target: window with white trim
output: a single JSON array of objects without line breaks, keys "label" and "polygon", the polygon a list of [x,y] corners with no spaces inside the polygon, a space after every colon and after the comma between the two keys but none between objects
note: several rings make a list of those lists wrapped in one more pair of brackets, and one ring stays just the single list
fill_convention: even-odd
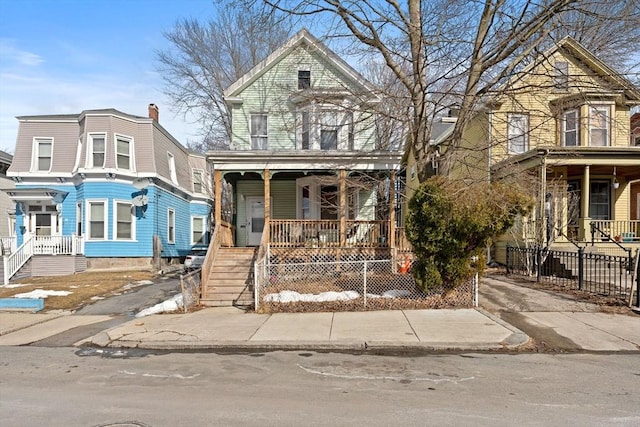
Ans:
[{"label": "window with white trim", "polygon": [[308,111],[301,111],[301,149],[307,150],[310,149],[310,116]]},{"label": "window with white trim", "polygon": [[176,170],[175,162],[175,158],[173,154],[169,152],[167,152],[168,163],[171,181],[175,184],[178,184],[178,180]]},{"label": "window with white trim", "polygon": [[589,107],[589,146],[610,146],[609,115],[610,108],[607,106],[599,105]]},{"label": "window with white trim", "polygon": [[560,90],[564,90],[568,89],[569,85],[569,66],[568,62],[564,61],[556,61],[554,64],[554,88]]},{"label": "window with white trim", "polygon": [[106,151],[106,134],[89,134],[89,149],[90,155],[89,159],[90,167],[95,168],[103,168],[105,165]]},{"label": "window with white trim", "polygon": [[167,212],[167,240],[169,244],[174,244],[175,242],[175,212],[173,209],[169,208]]},{"label": "window with white trim", "polygon": [[298,89],[302,90],[311,88],[311,72],[308,66],[307,67],[301,66],[301,69],[298,70]]},{"label": "window with white trim", "polygon": [[135,221],[133,213],[132,204],[129,202],[114,201],[114,208],[115,215],[114,220],[114,240],[135,240]]},{"label": "window with white trim", "polygon": [[36,171],[45,172],[50,171],[52,163],[53,138],[35,138],[34,142],[36,153],[36,162],[35,167]]},{"label": "window with white trim", "polygon": [[340,127],[338,123],[337,112],[333,111],[323,111],[321,115],[320,132],[320,150],[337,150],[338,146],[338,136]]},{"label": "window with white trim", "polygon": [[131,157],[132,159],[131,151],[133,143],[132,144],[132,139],[127,137],[116,135],[116,139],[115,143],[116,149],[116,165],[118,169],[129,170],[133,170],[132,166]]},{"label": "window with white trim", "polygon": [[571,110],[563,113],[562,122],[562,145],[567,147],[579,145],[579,115],[578,110]]},{"label": "window with white trim", "polygon": [[206,244],[206,224],[205,217],[201,216],[193,216],[191,222],[192,236],[191,245],[202,245]]},{"label": "window with white trim", "polygon": [[192,170],[193,182],[193,192],[199,194],[203,194],[204,192],[204,184],[203,171],[198,169],[194,169]]},{"label": "window with white trim", "polygon": [[259,114],[251,114],[250,122],[251,128],[251,148],[254,150],[268,150],[268,118],[267,114],[261,113]]},{"label": "window with white trim", "polygon": [[87,211],[89,227],[87,235],[89,240],[106,240],[107,232],[107,223],[106,219],[107,215],[107,210],[106,201],[87,201]]},{"label": "window with white trim", "polygon": [[528,126],[529,128],[528,120],[528,116],[524,114],[509,114],[508,119],[508,152],[511,154],[518,154],[523,153],[528,150]]}]

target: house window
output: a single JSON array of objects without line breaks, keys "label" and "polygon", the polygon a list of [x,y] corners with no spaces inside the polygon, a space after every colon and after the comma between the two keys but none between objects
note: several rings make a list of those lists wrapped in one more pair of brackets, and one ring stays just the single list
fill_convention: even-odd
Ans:
[{"label": "house window", "polygon": [[178,180],[176,171],[175,160],[174,155],[168,151],[167,155],[168,159],[168,163],[171,181],[175,184],[177,184]]},{"label": "house window", "polygon": [[311,210],[311,189],[309,185],[301,186],[301,219],[312,219]]},{"label": "house window", "polygon": [[528,150],[527,144],[528,122],[528,116],[521,114],[510,114],[508,117],[508,151],[512,154],[518,154],[523,153]]},{"label": "house window", "polygon": [[578,133],[578,119],[579,115],[577,110],[572,110],[564,113],[562,120],[562,146],[578,146],[578,140],[579,142]]},{"label": "house window", "polygon": [[35,142],[37,153],[37,162],[36,167],[37,171],[48,171],[51,169],[52,159],[52,154],[53,138],[36,138]]},{"label": "house window", "polygon": [[90,147],[90,167],[99,168],[103,168],[105,164],[105,155],[106,139],[106,135],[102,134],[103,135],[89,135]]},{"label": "house window", "polygon": [[135,229],[135,224],[132,212],[132,204],[125,202],[115,202],[115,211],[114,232],[115,240],[131,240],[135,239],[134,233]]},{"label": "house window", "polygon": [[640,146],[640,135],[637,135],[633,136],[633,145],[638,146]]},{"label": "house window", "polygon": [[116,136],[116,164],[118,169],[132,170],[131,163],[131,149],[132,141],[126,137]]},{"label": "house window", "polygon": [[310,125],[309,112],[303,111],[301,114],[301,122],[302,120],[301,127],[301,148],[306,150],[310,148]]},{"label": "house window", "polygon": [[338,212],[339,208],[338,201],[338,188],[335,186],[321,186],[320,191],[320,219],[334,220],[338,219]]},{"label": "house window", "polygon": [[321,116],[320,143],[320,148],[323,150],[336,150],[338,146],[338,133],[339,127],[337,123],[337,114],[333,111],[324,111]]},{"label": "house window", "polygon": [[88,238],[91,240],[104,240],[106,237],[106,201],[88,201],[89,228],[88,233]]},{"label": "house window", "polygon": [[268,147],[268,137],[267,114],[251,114],[251,146],[253,150],[266,150]]},{"label": "house window", "polygon": [[355,150],[355,130],[354,117],[353,112],[347,112],[346,119],[347,119],[348,133],[348,142],[347,140],[348,146],[348,150],[352,151]]},{"label": "house window", "polygon": [[589,136],[590,140],[589,142],[590,146],[609,146],[609,107],[605,106],[589,106]]},{"label": "house window", "polygon": [[592,181],[590,185],[589,212],[589,218],[596,220],[610,220],[611,183],[608,181]]},{"label": "house window", "polygon": [[168,243],[173,244],[175,243],[175,211],[172,209],[168,209],[167,216],[167,239]]},{"label": "house window", "polygon": [[569,85],[569,73],[568,62],[560,61],[556,61],[554,65],[554,87],[560,90],[564,90],[568,89]]},{"label": "house window", "polygon": [[302,90],[305,89],[309,89],[311,86],[311,79],[310,70],[298,70],[298,89]]},{"label": "house window", "polygon": [[201,194],[203,193],[203,171],[194,169],[192,172],[193,182],[193,189],[194,193]]},{"label": "house window", "polygon": [[206,238],[205,240],[206,235],[205,218],[203,217],[192,217],[192,240],[191,245],[201,245],[206,244]]}]

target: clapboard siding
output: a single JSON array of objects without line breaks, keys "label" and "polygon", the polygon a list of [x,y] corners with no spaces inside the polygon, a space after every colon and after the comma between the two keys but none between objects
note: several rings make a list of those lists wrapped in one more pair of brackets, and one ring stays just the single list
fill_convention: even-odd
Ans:
[{"label": "clapboard siding", "polygon": [[[296,150],[296,123],[299,106],[291,101],[291,96],[298,92],[298,68],[310,69],[312,90],[338,90],[353,94],[359,98],[363,95],[363,86],[336,67],[333,61],[329,60],[327,56],[317,50],[302,44],[273,64],[249,85],[233,96],[242,99],[242,104],[233,104],[232,109],[232,148],[238,150],[251,150],[251,138],[250,119],[252,113],[266,113],[268,117],[268,148],[275,150]],[[312,116],[312,128],[317,129],[313,124],[313,114],[323,108],[339,111],[353,111],[355,118],[355,133],[354,144],[356,150],[371,150],[375,148],[375,118],[369,109],[346,101],[338,103],[334,100],[321,107],[319,100],[312,100],[312,107],[305,103],[305,108],[310,109]],[[346,146],[347,132],[341,131],[339,145]]]}]

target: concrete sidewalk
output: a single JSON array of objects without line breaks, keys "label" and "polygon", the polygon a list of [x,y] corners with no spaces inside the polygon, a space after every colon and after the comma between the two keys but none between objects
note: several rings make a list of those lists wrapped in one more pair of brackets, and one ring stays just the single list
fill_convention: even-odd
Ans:
[{"label": "concrete sidewalk", "polygon": [[312,350],[411,349],[434,350],[487,350],[518,346],[527,342],[528,338],[524,333],[484,311],[472,309],[448,310],[421,310],[325,313],[290,313],[266,314],[244,313],[238,310],[209,308],[190,314],[158,315],[139,318],[103,332],[78,345],[89,344],[100,346],[145,348],[150,349],[275,349],[288,350],[301,349]]}]

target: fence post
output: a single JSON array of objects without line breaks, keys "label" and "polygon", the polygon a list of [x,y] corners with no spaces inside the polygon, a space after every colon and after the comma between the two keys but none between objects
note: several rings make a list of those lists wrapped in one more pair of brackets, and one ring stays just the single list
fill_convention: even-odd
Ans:
[{"label": "fence post", "polygon": [[578,289],[581,290],[583,289],[584,279],[584,249],[585,248],[582,247],[578,248]]},{"label": "fence post", "polygon": [[507,245],[506,248],[506,273],[509,274],[510,274],[510,257],[511,247]]},{"label": "fence post", "polygon": [[9,273],[8,268],[9,264],[8,262],[8,258],[7,254],[2,256],[3,262],[3,283],[5,286],[9,284]]},{"label": "fence post", "polygon": [[367,302],[367,262],[365,259],[363,267],[364,271],[363,278],[363,291],[364,305],[366,308]]},{"label": "fence post", "polygon": [[542,249],[539,247],[537,247],[536,254],[536,281],[540,283],[542,272]]}]

